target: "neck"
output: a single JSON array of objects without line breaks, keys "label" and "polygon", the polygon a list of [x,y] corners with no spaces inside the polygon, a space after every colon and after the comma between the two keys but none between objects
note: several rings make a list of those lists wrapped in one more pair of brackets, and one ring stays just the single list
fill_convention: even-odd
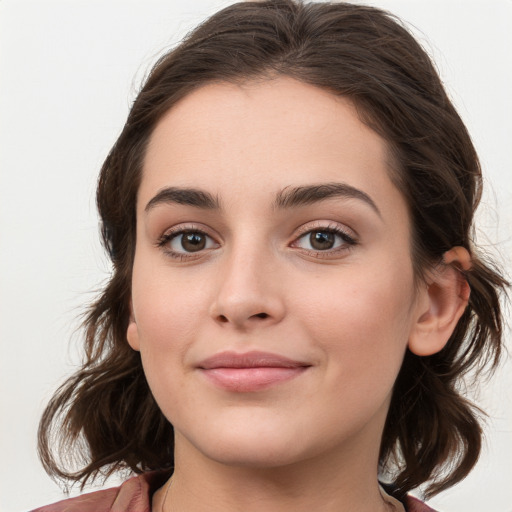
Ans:
[{"label": "neck", "polygon": [[[243,510],[247,512],[265,511],[272,512],[309,512],[313,510],[325,512],[382,512],[391,510],[383,500],[379,490],[377,476],[378,446],[361,450],[357,445],[345,451],[341,460],[339,454],[333,452],[284,466],[259,468],[227,465],[211,459],[192,448],[186,440],[177,435],[176,452],[176,470],[172,478],[172,486],[164,486],[154,502],[154,510],[166,512],[197,512],[207,510],[211,512],[226,512]],[[167,495],[163,504],[165,490]]]}]

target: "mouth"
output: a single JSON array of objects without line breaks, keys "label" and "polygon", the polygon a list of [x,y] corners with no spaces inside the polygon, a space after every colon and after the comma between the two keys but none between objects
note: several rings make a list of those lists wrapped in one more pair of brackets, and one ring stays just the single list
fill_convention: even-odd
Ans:
[{"label": "mouth", "polygon": [[292,379],[299,376],[312,366],[311,364],[270,353],[253,351],[245,353],[223,352],[206,359],[197,366],[198,370],[214,385],[228,391],[237,392],[253,392],[263,390]]}]

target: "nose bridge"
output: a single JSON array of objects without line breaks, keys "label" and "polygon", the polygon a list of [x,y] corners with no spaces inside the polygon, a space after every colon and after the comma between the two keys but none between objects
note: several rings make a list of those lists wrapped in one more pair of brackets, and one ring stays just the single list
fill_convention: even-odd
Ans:
[{"label": "nose bridge", "polygon": [[284,314],[284,306],[282,290],[279,285],[277,255],[263,235],[250,237],[242,235],[227,246],[222,268],[219,274],[217,295],[212,306],[212,316],[218,321],[225,323],[231,323],[239,327],[264,323],[279,322]]}]

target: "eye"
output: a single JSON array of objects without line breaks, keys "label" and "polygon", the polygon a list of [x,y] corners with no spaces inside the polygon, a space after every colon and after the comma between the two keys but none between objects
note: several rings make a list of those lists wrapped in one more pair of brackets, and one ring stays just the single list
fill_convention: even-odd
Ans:
[{"label": "eye", "polygon": [[204,231],[193,229],[179,229],[181,230],[168,232],[162,236],[158,242],[158,246],[163,247],[168,255],[180,258],[185,257],[190,254],[217,247],[218,244],[208,235]]},{"label": "eye", "polygon": [[338,227],[324,227],[320,228],[314,229],[308,231],[301,236],[294,242],[293,246],[306,250],[316,252],[335,252],[347,249],[356,244],[356,240],[347,233]]}]

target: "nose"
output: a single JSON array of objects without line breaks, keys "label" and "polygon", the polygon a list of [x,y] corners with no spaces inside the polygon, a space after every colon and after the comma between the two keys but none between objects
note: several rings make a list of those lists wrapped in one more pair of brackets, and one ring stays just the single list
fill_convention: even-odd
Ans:
[{"label": "nose", "polygon": [[216,295],[211,305],[211,317],[220,324],[227,324],[241,330],[245,330],[279,323],[285,315],[284,290],[278,267],[272,255],[263,251],[253,250],[246,246],[232,251],[222,264],[217,277]]}]

